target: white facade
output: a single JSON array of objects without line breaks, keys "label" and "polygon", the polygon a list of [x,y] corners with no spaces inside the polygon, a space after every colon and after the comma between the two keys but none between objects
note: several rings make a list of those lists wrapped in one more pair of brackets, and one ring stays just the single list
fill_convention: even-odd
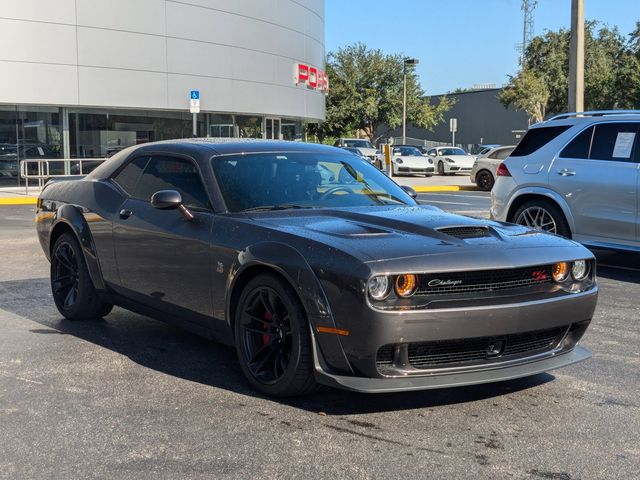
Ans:
[{"label": "white facade", "polygon": [[269,117],[289,117],[313,121],[324,119],[324,94],[303,84],[295,85],[294,66],[300,63],[324,70],[324,0],[0,0],[0,104],[21,105],[174,111],[189,111],[189,90],[200,90],[202,111],[265,115]]}]

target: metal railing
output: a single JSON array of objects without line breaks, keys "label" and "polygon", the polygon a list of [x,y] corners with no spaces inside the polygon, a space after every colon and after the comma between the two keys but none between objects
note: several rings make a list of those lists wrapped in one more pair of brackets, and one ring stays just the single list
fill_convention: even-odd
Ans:
[{"label": "metal railing", "polygon": [[[37,181],[38,188],[42,189],[48,180],[63,177],[81,177],[85,175],[85,169],[83,165],[86,162],[91,162],[92,164],[105,162],[106,158],[80,158],[76,159],[28,159],[20,160],[20,177],[25,180],[25,193],[29,195],[29,181]],[[61,168],[55,166],[53,170],[61,170],[65,173],[51,173],[52,169],[51,164],[61,164]],[[70,173],[76,166],[78,173]]]}]

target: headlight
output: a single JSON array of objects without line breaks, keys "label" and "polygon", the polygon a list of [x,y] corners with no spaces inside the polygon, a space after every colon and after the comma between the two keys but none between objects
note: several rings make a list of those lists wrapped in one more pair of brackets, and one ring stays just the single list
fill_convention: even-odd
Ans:
[{"label": "headlight", "polygon": [[401,164],[403,163],[403,160],[401,158],[397,158],[396,161],[396,163]]},{"label": "headlight", "polygon": [[578,260],[573,263],[571,273],[573,277],[576,281],[581,281],[588,277],[589,271],[589,263],[585,260]]},{"label": "headlight", "polygon": [[564,282],[567,278],[569,274],[569,264],[566,262],[556,263],[553,267],[552,272],[552,276],[555,281],[559,283]]},{"label": "headlight", "polygon": [[397,276],[395,283],[395,290],[398,296],[404,298],[409,297],[414,294],[417,288],[417,283],[415,274],[403,274]]},{"label": "headlight", "polygon": [[368,291],[370,296],[375,300],[383,300],[388,296],[389,292],[389,281],[387,276],[383,275],[379,275],[371,278],[368,283]]},{"label": "headlight", "polygon": [[428,157],[428,162],[429,164],[433,164],[433,159],[429,158]]},{"label": "headlight", "polygon": [[449,158],[445,158],[445,162],[446,161],[449,163],[455,163],[455,161],[453,159]]}]

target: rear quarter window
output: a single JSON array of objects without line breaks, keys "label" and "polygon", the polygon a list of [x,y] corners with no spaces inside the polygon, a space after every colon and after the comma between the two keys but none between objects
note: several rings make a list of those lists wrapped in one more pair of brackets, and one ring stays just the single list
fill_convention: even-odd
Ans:
[{"label": "rear quarter window", "polygon": [[570,126],[552,126],[550,127],[543,127],[531,129],[527,132],[510,156],[512,157],[525,156],[530,155],[551,141],[570,128]]}]

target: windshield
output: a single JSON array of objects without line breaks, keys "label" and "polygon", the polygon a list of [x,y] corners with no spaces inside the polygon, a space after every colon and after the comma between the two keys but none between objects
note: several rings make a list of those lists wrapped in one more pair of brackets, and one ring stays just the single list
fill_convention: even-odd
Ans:
[{"label": "windshield", "polygon": [[348,147],[365,148],[374,148],[372,144],[368,141],[364,140],[351,139],[353,140],[346,139],[345,141],[344,139],[344,145]]},{"label": "windshield", "polygon": [[265,209],[306,208],[320,208],[389,205],[416,205],[415,201],[401,188],[375,167],[346,152],[342,154],[297,152],[263,153],[216,156],[210,161],[227,208],[231,212]]},{"label": "windshield", "polygon": [[409,146],[407,147],[397,147],[393,149],[393,154],[398,154],[402,156],[422,156],[422,154],[418,148]]},{"label": "windshield", "polygon": [[439,155],[467,155],[467,153],[463,150],[459,148],[446,148],[440,150]]}]

